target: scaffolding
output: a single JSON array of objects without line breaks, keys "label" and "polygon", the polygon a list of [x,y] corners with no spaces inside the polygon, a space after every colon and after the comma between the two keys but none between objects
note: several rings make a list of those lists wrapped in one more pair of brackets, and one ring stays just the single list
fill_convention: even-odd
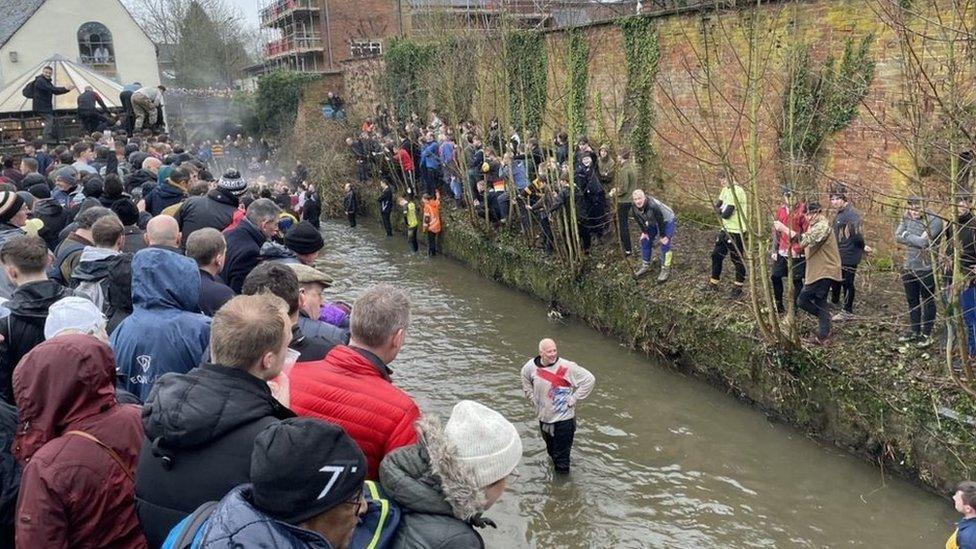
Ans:
[{"label": "scaffolding", "polygon": [[[414,32],[424,33],[437,30],[470,31],[488,31],[502,27],[504,21],[519,28],[551,29],[568,27],[621,17],[639,12],[637,0],[409,0]],[[647,0],[649,4],[658,2]]]},{"label": "scaffolding", "polygon": [[262,51],[264,59],[260,72],[267,72],[282,69],[313,73],[321,73],[329,71],[332,67],[326,56],[326,44],[322,37],[321,8],[320,0],[258,0],[262,40],[264,44]]}]

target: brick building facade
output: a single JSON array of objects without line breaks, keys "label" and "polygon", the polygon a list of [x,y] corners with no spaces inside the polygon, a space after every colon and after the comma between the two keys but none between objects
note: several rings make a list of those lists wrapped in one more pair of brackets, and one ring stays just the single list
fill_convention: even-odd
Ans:
[{"label": "brick building facade", "polygon": [[409,24],[406,20],[409,16],[405,0],[272,0],[260,12],[261,27],[270,37],[264,47],[264,62],[251,70],[251,74],[259,74],[277,69],[284,69],[335,75],[341,72],[342,62],[351,59],[374,57],[383,53],[388,38],[402,35]]}]

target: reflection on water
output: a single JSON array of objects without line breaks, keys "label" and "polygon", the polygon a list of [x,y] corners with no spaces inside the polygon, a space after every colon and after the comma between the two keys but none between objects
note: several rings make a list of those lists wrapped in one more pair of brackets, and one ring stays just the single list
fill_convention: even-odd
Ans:
[{"label": "reflection on water", "polygon": [[[424,411],[446,417],[452,405],[462,399],[477,400],[498,410],[519,427],[525,450],[518,477],[490,514],[500,527],[483,533],[489,547],[856,547],[942,547],[956,520],[951,504],[897,479],[883,479],[880,471],[834,449],[812,442],[790,428],[770,424],[762,415],[702,383],[672,373],[577,322],[549,322],[545,307],[528,297],[477,276],[445,258],[430,259],[410,253],[404,240],[361,226],[355,229],[331,222],[325,226],[327,249],[322,266],[337,280],[329,295],[350,301],[370,283],[391,282],[411,292],[413,319],[402,354],[392,365],[396,383],[414,396]],[[531,408],[521,394],[519,375],[522,364],[535,353],[539,338],[554,337],[562,355],[583,365],[597,376],[596,390],[580,405],[572,474],[568,479],[553,477]]]}]

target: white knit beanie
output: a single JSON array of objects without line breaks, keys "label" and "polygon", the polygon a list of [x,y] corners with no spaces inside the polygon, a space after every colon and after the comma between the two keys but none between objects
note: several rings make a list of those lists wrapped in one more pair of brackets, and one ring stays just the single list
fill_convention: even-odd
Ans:
[{"label": "white knit beanie", "polygon": [[52,339],[65,330],[75,330],[89,334],[94,334],[105,327],[106,320],[99,307],[87,299],[75,296],[67,296],[50,305],[44,328],[45,339]]},{"label": "white knit beanie", "polygon": [[522,443],[515,426],[497,412],[477,402],[464,400],[456,404],[444,429],[445,435],[457,448],[460,461],[468,466],[473,472],[478,486],[484,488],[508,476],[515,468],[522,456]]}]

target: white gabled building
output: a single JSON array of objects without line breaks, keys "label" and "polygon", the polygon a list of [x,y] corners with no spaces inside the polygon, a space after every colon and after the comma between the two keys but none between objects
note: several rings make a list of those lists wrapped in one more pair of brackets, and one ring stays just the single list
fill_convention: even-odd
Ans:
[{"label": "white gabled building", "polygon": [[14,81],[46,59],[58,54],[124,85],[136,81],[146,85],[157,85],[160,81],[156,50],[154,44],[119,0],[0,0],[0,88]]}]

